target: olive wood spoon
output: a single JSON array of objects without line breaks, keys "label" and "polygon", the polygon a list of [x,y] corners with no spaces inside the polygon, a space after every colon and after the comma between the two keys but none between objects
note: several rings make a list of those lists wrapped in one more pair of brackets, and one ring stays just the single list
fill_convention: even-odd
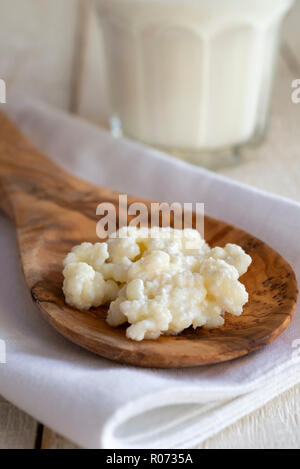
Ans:
[{"label": "olive wood spoon", "polygon": [[[22,133],[4,115],[0,113],[0,208],[11,218],[15,225],[25,280],[33,299],[48,322],[69,340],[103,357],[129,364],[148,367],[189,367],[217,363],[243,356],[273,341],[288,325],[294,312],[297,298],[297,285],[295,275],[291,267],[281,256],[265,243],[248,233],[221,220],[205,216],[205,236],[208,244],[222,246],[229,242],[238,244],[251,256],[253,261],[248,271],[241,279],[249,294],[249,302],[245,305],[243,314],[239,317],[226,314],[225,326],[214,330],[196,329],[189,328],[176,336],[162,336],[157,340],[130,341],[125,336],[126,326],[112,328],[105,322],[107,308],[103,307],[86,312],[81,312],[67,305],[62,291],[62,260],[73,246],[87,240],[93,242],[99,241],[95,228],[97,220],[96,207],[100,202],[110,202],[118,206],[118,193],[86,182],[66,172],[36,149]],[[142,201],[129,196],[128,202]],[[143,201],[150,207],[150,201]]]}]

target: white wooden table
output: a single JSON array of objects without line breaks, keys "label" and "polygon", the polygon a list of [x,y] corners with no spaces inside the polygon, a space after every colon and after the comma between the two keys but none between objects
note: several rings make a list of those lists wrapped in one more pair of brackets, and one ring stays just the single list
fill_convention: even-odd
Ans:
[{"label": "white wooden table", "polygon": [[[16,88],[43,99],[54,105],[79,114],[104,126],[107,120],[107,98],[103,70],[103,52],[95,17],[87,0],[22,0],[1,0],[0,33],[0,78],[5,78],[10,89]],[[298,31],[300,19],[300,0],[296,0],[296,5],[286,24],[275,90],[270,131],[264,144],[257,150],[247,151],[240,165],[220,171],[225,175],[269,191],[300,201],[300,106],[291,102],[291,81],[300,77],[300,35]],[[300,448],[300,385],[273,400],[259,410],[235,423],[202,444],[200,448]],[[66,449],[77,448],[72,443],[56,434],[0,397],[0,448],[19,448]],[[40,19],[41,10],[48,23],[48,27]],[[18,8],[19,16],[13,13]]]}]

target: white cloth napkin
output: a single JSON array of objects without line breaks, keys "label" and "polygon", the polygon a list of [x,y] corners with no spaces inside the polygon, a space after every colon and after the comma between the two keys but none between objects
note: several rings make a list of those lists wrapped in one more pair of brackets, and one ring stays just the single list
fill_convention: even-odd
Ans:
[{"label": "white cloth napkin", "polygon": [[[187,369],[162,370],[137,368],[118,364],[94,355],[68,342],[45,322],[32,302],[21,276],[13,226],[0,214],[0,322],[0,339],[5,340],[7,351],[7,364],[0,364],[0,394],[48,426],[82,446],[92,448],[191,448],[300,381],[300,363],[297,357],[296,340],[300,338],[300,315],[299,306],[289,328],[272,344],[259,351],[237,360],[218,365]],[[300,273],[300,205],[289,200],[270,195],[236,183],[210,172],[173,159],[152,149],[124,140],[115,140],[107,133],[80,120],[33,102],[18,99],[4,108],[36,144],[64,167],[93,182],[135,195],[158,200],[186,202],[204,202],[206,213],[235,224],[261,238],[282,254],[293,266],[299,279]]]}]

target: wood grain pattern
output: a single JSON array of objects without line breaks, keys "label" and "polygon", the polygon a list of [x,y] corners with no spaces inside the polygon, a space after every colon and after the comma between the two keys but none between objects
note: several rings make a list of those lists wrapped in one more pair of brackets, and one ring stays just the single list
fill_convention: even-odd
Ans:
[{"label": "wood grain pattern", "polygon": [[35,447],[38,423],[34,419],[8,402],[0,396],[0,449],[31,449]]},{"label": "wood grain pattern", "polygon": [[43,432],[41,444],[41,448],[40,449],[65,450],[70,449],[68,450],[80,449],[80,447],[79,447],[73,443],[67,440],[63,437],[57,434],[57,433],[46,427],[45,427]]},{"label": "wood grain pattern", "polygon": [[271,401],[261,408],[243,418],[207,440],[197,447],[197,449],[275,449],[300,449],[299,419],[300,411],[300,385],[297,385]]},{"label": "wood grain pattern", "polygon": [[[62,260],[72,246],[86,240],[97,242],[95,229],[97,204],[104,201],[118,204],[118,194],[85,182],[62,170],[33,147],[2,114],[0,120],[0,204],[5,213],[13,219],[16,225],[23,269],[26,282],[34,300],[47,320],[67,338],[93,352],[110,359],[135,365],[162,367],[182,367],[202,365],[224,361],[242,356],[271,342],[288,326],[295,308],[297,293],[297,286],[294,272],[283,258],[260,240],[224,222],[206,217],[205,222],[206,239],[212,245],[222,245],[231,242],[239,244],[252,256],[253,262],[250,269],[242,278],[249,293],[250,300],[241,317],[227,316],[224,327],[209,331],[188,329],[176,337],[162,337],[155,341],[148,340],[138,343],[128,340],[125,336],[125,327],[112,328],[105,322],[106,308],[101,308],[85,313],[73,309],[65,304],[62,289]],[[136,199],[128,198],[129,203]]]}]

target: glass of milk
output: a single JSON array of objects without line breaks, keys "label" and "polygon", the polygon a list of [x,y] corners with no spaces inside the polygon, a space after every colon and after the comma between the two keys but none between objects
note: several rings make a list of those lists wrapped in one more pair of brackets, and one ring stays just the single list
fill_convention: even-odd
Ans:
[{"label": "glass of milk", "polygon": [[239,149],[247,144],[258,142],[264,134],[267,121],[274,70],[278,48],[282,21],[294,0],[95,0],[104,34],[111,107],[111,121],[112,131],[157,147],[193,162],[215,168],[234,159]]}]

